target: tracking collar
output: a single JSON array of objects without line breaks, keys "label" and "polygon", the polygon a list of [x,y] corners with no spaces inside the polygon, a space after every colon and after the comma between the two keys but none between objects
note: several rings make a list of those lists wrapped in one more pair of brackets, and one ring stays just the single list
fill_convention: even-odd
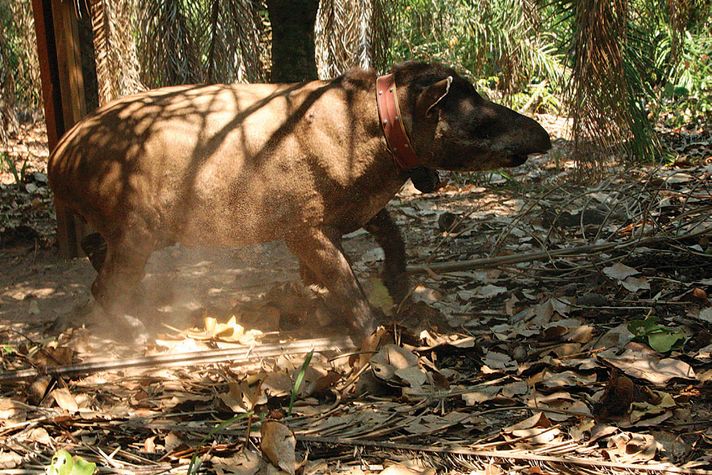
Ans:
[{"label": "tracking collar", "polygon": [[376,95],[379,117],[379,121],[389,149],[396,165],[403,170],[407,170],[421,166],[421,162],[416,155],[404,126],[399,106],[394,74],[393,73],[377,77],[376,82]]}]

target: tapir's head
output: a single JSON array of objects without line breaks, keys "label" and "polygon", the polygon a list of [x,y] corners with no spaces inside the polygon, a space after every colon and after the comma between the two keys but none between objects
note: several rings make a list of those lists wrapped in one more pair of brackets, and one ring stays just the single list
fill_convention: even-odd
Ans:
[{"label": "tapir's head", "polygon": [[436,64],[406,62],[394,67],[395,80],[398,88],[399,101],[407,101],[403,118],[409,131],[413,147],[425,167],[438,169],[471,171],[522,165],[531,154],[546,152],[551,146],[549,135],[539,123],[506,107],[491,102],[478,94],[472,84],[450,68]]}]

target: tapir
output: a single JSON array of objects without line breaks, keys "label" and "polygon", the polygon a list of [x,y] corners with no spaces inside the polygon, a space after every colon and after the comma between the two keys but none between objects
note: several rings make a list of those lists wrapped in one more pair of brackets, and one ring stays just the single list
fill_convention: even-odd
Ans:
[{"label": "tapir", "polygon": [[327,287],[335,310],[354,336],[369,335],[379,323],[375,310],[371,308],[340,245],[341,237],[362,227],[377,233],[377,240],[386,252],[386,283],[393,289],[405,282],[405,254],[401,237],[385,207],[410,177],[429,170],[473,171],[521,165],[532,154],[546,152],[551,146],[549,135],[535,120],[481,97],[470,82],[450,67],[439,64],[407,62],[393,66],[390,73],[379,77],[374,70],[354,69],[332,80],[287,84],[192,85],[161,88],[121,98],[86,116],[65,135],[50,156],[47,175],[57,203],[77,214],[99,233],[85,239],[84,244],[101,242],[100,252],[88,251],[98,274],[92,286],[93,297],[110,316],[125,310],[127,299],[142,279],[146,261],[154,250],[177,243],[187,246],[234,247],[282,239],[300,261],[303,278]]}]

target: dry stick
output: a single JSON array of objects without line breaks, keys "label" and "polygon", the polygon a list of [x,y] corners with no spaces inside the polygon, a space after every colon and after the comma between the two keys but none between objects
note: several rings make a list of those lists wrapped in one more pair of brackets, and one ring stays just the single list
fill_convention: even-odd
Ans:
[{"label": "dry stick", "polygon": [[569,248],[535,252],[523,254],[492,257],[451,262],[440,262],[429,264],[407,266],[407,272],[411,273],[438,272],[442,273],[492,267],[509,264],[519,263],[575,254],[598,252],[623,249],[633,246],[646,245],[669,241],[677,241],[701,236],[707,234],[712,234],[712,229],[705,229],[700,231],[672,237],[666,236],[660,236],[641,238],[631,241],[620,243],[611,242],[607,243],[578,246]]},{"label": "dry stick", "polygon": [[547,462],[594,467],[603,467],[651,472],[697,475],[712,475],[712,471],[701,469],[687,469],[665,464],[646,465],[627,463],[619,463],[587,458],[575,457],[563,457],[540,455],[518,451],[493,451],[475,450],[464,447],[440,447],[395,443],[386,441],[352,440],[344,438],[338,438],[311,436],[296,436],[298,441],[305,442],[338,445],[357,446],[396,450],[454,455],[461,455],[493,459],[510,459]]},{"label": "dry stick", "polygon": [[258,347],[234,348],[174,354],[167,354],[117,360],[108,360],[94,361],[73,365],[11,371],[0,373],[0,383],[16,381],[34,378],[41,375],[62,376],[73,376],[93,373],[103,371],[143,367],[162,367],[192,365],[230,361],[232,363],[242,363],[258,358],[274,357],[289,354],[307,353],[312,350],[316,352],[352,350],[355,346],[349,337],[339,337],[335,338],[323,338],[303,340],[281,344],[271,344]]}]

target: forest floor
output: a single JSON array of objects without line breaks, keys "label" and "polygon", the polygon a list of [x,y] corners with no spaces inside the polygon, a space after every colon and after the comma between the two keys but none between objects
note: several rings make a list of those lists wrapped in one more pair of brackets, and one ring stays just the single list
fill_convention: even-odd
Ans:
[{"label": "forest floor", "polygon": [[[15,163],[28,163],[18,183],[5,162],[0,174],[0,468],[39,474],[58,457],[67,463],[93,462],[106,473],[295,473],[476,473],[712,473],[712,203],[712,156],[709,132],[671,134],[667,139],[678,159],[668,166],[610,166],[594,184],[576,182],[566,140],[556,139],[553,151],[516,169],[468,176],[448,174],[449,183],[435,193],[421,194],[407,185],[389,206],[406,238],[413,291],[405,303],[392,302],[377,275],[384,254],[366,232],[357,232],[345,238],[345,248],[373,304],[391,316],[389,325],[358,351],[325,307],[323,292],[300,285],[296,261],[279,242],[228,250],[196,250],[175,246],[152,255],[143,284],[143,300],[132,318],[109,320],[94,304],[88,292],[95,274],[87,259],[62,260],[57,254],[51,194],[46,182],[46,141],[41,126],[26,126],[4,149]],[[564,120],[539,117],[553,136],[561,136]]]}]

